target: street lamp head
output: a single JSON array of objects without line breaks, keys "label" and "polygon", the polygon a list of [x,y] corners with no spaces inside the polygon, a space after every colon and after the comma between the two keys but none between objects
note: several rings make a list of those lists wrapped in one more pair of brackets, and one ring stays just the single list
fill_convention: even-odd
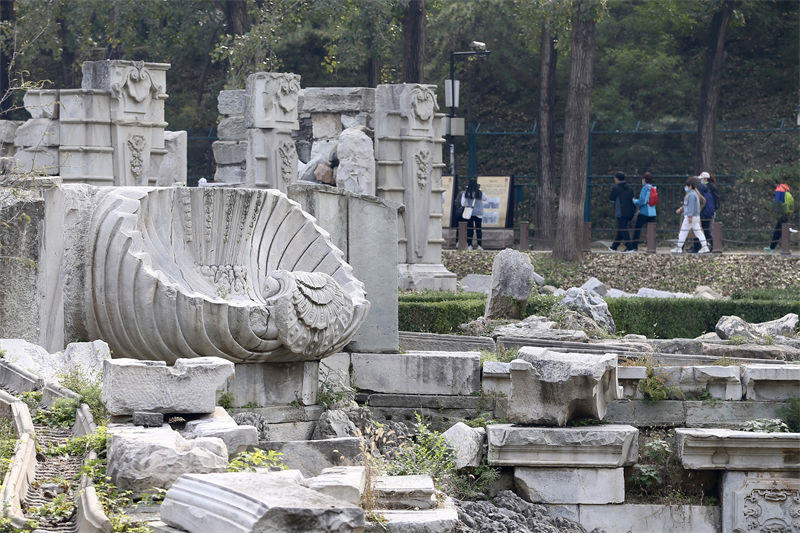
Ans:
[{"label": "street lamp head", "polygon": [[484,42],[476,41],[472,41],[470,44],[470,48],[475,51],[485,51],[486,49],[486,45]]}]

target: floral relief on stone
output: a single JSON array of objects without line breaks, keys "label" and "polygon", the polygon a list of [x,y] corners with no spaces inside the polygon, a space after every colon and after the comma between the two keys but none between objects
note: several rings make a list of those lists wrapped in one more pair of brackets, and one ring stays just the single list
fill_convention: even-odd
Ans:
[{"label": "floral relief on stone", "polygon": [[416,178],[418,187],[422,189],[426,188],[427,184],[432,172],[431,153],[429,149],[422,149],[416,153],[414,157],[416,169]]},{"label": "floral relief on stone", "polygon": [[134,134],[129,136],[127,143],[130,153],[130,167],[131,173],[137,182],[141,179],[143,170],[143,154],[145,146],[145,139],[143,135],[139,134]]}]

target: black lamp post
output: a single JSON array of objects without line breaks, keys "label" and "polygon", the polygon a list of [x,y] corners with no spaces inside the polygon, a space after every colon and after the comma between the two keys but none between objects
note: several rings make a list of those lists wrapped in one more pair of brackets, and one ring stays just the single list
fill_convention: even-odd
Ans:
[{"label": "black lamp post", "polygon": [[457,57],[479,55],[488,55],[492,52],[485,49],[485,43],[474,41],[469,46],[474,50],[458,52],[454,51],[450,53],[450,105],[448,134],[449,140],[450,162],[450,167],[451,175],[455,177],[454,141],[452,131],[453,120],[455,116],[455,59]]}]

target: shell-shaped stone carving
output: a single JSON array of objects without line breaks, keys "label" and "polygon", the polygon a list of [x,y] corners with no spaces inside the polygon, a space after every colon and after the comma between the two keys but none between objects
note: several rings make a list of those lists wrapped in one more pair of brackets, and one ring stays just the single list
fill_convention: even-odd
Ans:
[{"label": "shell-shaped stone carving", "polygon": [[89,335],[107,341],[117,357],[163,360],[169,363],[180,357],[217,356],[236,362],[281,362],[315,360],[340,350],[350,341],[370,309],[362,283],[355,278],[341,251],[332,244],[329,237],[301,207],[276,190],[191,188],[112,187],[100,189],[89,232],[91,258],[87,261],[86,318]]}]

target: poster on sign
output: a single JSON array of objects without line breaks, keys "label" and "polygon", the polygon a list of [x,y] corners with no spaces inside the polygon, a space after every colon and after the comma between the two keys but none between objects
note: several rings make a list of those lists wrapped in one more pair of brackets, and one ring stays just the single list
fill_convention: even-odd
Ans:
[{"label": "poster on sign", "polygon": [[451,175],[442,175],[442,214],[443,212],[442,221],[442,227],[445,228],[451,227],[452,216],[455,187],[455,181]]},{"label": "poster on sign", "polygon": [[483,207],[484,215],[482,223],[483,228],[504,228],[508,226],[510,214],[509,204],[512,180],[510,176],[479,176],[477,179],[484,196],[483,201]]}]

